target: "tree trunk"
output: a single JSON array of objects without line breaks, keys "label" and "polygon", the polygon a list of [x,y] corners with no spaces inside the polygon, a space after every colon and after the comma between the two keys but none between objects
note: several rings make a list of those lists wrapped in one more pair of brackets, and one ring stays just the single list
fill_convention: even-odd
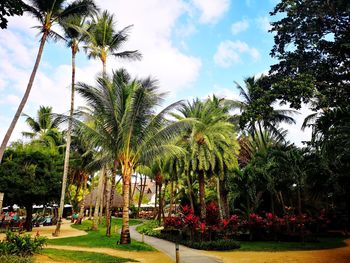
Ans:
[{"label": "tree trunk", "polygon": [[71,140],[72,122],[74,107],[74,103],[75,81],[75,59],[76,51],[74,47],[72,45],[72,74],[71,93],[70,114],[69,122],[68,126],[66,147],[64,164],[64,168],[62,182],[61,194],[60,205],[58,213],[58,222],[57,222],[55,231],[52,236],[59,236],[62,219],[65,198],[67,179],[69,167],[70,148]]},{"label": "tree trunk", "polygon": [[101,194],[100,212],[99,215],[99,224],[102,224],[103,218],[103,214],[105,202],[106,196],[106,190],[107,186],[106,188],[107,178],[107,169],[104,174],[103,181],[103,186]]},{"label": "tree trunk", "polygon": [[46,41],[48,33],[46,30],[43,34],[41,39],[39,48],[34,66],[25,92],[16,112],[12,121],[5,135],[1,145],[0,148],[0,163],[1,163],[7,144],[11,136],[13,131],[27,101],[33,84],[38,67],[39,66],[43,51]]},{"label": "tree trunk", "polygon": [[98,216],[99,208],[101,200],[101,194],[103,186],[103,179],[105,171],[105,167],[103,167],[101,172],[98,184],[97,195],[95,205],[93,220],[92,229],[93,230],[97,231],[98,229]]},{"label": "tree trunk", "polygon": [[159,197],[158,201],[159,199],[158,214],[158,224],[161,225],[162,211],[163,207],[162,194],[162,182],[160,182],[159,184],[159,188],[158,190],[159,194],[158,197],[159,195],[158,199]]},{"label": "tree trunk", "polygon": [[115,193],[116,178],[117,164],[117,160],[115,160],[113,166],[112,173],[111,188],[110,193],[110,197],[108,201],[108,210],[106,207],[106,212],[108,216],[107,218],[106,225],[107,227],[106,232],[106,236],[110,237],[111,235],[111,226],[112,210],[112,206]]},{"label": "tree trunk", "polygon": [[88,220],[91,220],[92,216],[92,210],[93,200],[92,202],[93,198],[92,193],[93,188],[91,186],[91,193],[90,191],[91,196],[90,200],[89,215]]},{"label": "tree trunk", "polygon": [[129,244],[131,241],[129,227],[129,201],[130,181],[132,172],[132,168],[128,161],[125,161],[123,165],[123,172],[122,170],[123,178],[123,201],[122,222],[122,226],[120,240],[120,244]]},{"label": "tree trunk", "polygon": [[168,218],[171,217],[172,212],[173,208],[174,194],[174,181],[171,181],[170,198],[170,202],[169,209]]},{"label": "tree trunk", "polygon": [[228,192],[224,185],[223,186],[223,181],[220,180],[220,193],[222,205],[223,211],[223,218],[228,218],[230,213],[229,209],[228,198]]},{"label": "tree trunk", "polygon": [[146,175],[144,175],[144,183],[142,180],[142,174],[140,177],[141,185],[139,197],[138,204],[137,217],[139,217],[140,208],[141,206],[144,193],[144,192],[146,185]]},{"label": "tree trunk", "polygon": [[158,215],[157,211],[157,207],[158,193],[158,184],[156,180],[155,184],[156,182],[155,189],[155,197],[154,212],[154,218],[155,220],[157,215]]},{"label": "tree trunk", "polygon": [[205,180],[204,171],[199,171],[198,175],[199,187],[200,210],[200,214],[201,220],[203,220],[204,221],[206,217],[206,210],[205,193]]},{"label": "tree trunk", "polygon": [[193,194],[192,183],[190,178],[190,174],[189,174],[186,176],[188,185],[188,189],[190,204],[191,208],[193,212],[195,211],[194,208]]},{"label": "tree trunk", "polygon": [[223,221],[224,216],[223,215],[223,208],[222,204],[221,195],[220,178],[218,177],[216,178],[217,184],[217,197],[218,207],[219,211],[220,221]]},{"label": "tree trunk", "polygon": [[135,175],[135,180],[132,192],[131,196],[132,202],[133,200],[136,188],[138,176],[137,177],[137,172]]},{"label": "tree trunk", "polygon": [[85,213],[85,201],[87,185],[87,180],[88,176],[86,175],[84,175],[84,180],[83,191],[83,195],[82,200],[80,205],[80,209],[78,218],[75,224],[81,224],[82,221],[84,217]]},{"label": "tree trunk", "polygon": [[27,204],[26,206],[25,204],[26,212],[26,219],[25,224],[24,226],[27,232],[31,232],[32,230],[32,213],[33,211],[32,204]]}]

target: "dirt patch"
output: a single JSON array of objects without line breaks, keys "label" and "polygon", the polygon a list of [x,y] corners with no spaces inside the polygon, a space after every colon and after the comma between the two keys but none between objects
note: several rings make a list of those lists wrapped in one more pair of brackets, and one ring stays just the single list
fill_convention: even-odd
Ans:
[{"label": "dirt patch", "polygon": [[237,251],[229,252],[211,252],[207,251],[202,253],[220,258],[224,263],[252,263],[250,262],[259,263],[278,263],[282,262],[289,263],[302,263],[306,262],[319,263],[350,263],[350,238],[346,242],[347,246],[341,248],[320,250],[304,251],[271,252],[241,252]]},{"label": "dirt patch", "polygon": [[[49,239],[53,239],[65,237],[72,237],[85,235],[88,233],[87,232],[73,228],[71,226],[71,222],[67,220],[63,220],[62,224],[61,225],[60,236],[58,237],[53,237],[52,234],[57,226],[46,226],[34,227],[32,231],[33,232],[24,232],[24,234],[29,234],[33,236],[38,235],[46,237]],[[0,240],[4,239],[5,237],[5,233],[1,233],[0,236]]]}]

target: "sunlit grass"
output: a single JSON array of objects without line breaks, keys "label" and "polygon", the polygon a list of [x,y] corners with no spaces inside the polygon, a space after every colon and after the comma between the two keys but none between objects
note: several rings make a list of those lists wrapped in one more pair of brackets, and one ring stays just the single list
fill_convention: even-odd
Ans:
[{"label": "sunlit grass", "polygon": [[[106,227],[104,222],[99,225],[98,231],[91,231],[92,221],[88,220],[83,221],[81,225],[72,225],[72,227],[81,230],[87,231],[88,234],[83,236],[54,239],[49,240],[47,244],[58,245],[72,246],[91,247],[98,247],[113,248],[121,250],[147,251],[155,251],[155,249],[148,245],[144,243],[132,240],[130,244],[126,245],[121,245],[116,243],[120,240],[121,219],[112,219],[112,233],[111,237],[106,237]],[[131,219],[129,223],[133,225],[141,223],[141,220],[133,220]]]}]

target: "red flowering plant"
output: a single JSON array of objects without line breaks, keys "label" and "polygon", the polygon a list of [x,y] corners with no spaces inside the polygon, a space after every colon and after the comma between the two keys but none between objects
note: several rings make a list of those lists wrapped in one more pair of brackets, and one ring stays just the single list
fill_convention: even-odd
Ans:
[{"label": "red flowering plant", "polygon": [[173,217],[169,217],[164,219],[164,227],[167,228],[176,228],[174,229],[182,228],[184,224],[184,223],[181,217],[179,216],[175,216]]}]

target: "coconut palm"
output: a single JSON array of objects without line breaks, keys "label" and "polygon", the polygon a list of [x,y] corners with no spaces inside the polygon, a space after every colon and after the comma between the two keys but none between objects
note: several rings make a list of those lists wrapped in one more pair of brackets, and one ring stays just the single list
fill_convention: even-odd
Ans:
[{"label": "coconut palm", "polygon": [[29,5],[25,4],[23,9],[39,21],[40,25],[35,27],[40,30],[41,37],[40,44],[35,63],[24,95],[20,103],[13,119],[6,133],[0,148],[0,162],[1,162],[4,151],[19,118],[28,99],[35,77],[47,39],[57,40],[63,38],[51,28],[69,16],[77,14],[82,15],[89,14],[95,6],[92,0],[76,0],[70,3],[66,0],[29,0]]},{"label": "coconut palm", "polygon": [[30,117],[27,113],[22,115],[26,117],[26,122],[32,131],[28,132],[22,132],[23,136],[31,139],[32,141],[40,143],[46,146],[53,147],[60,146],[63,142],[62,134],[59,130],[59,125],[60,121],[59,118],[54,118],[52,115],[52,107],[41,106],[37,112],[37,118]]},{"label": "coconut palm", "polygon": [[[63,213],[65,193],[66,190],[67,178],[69,167],[70,146],[71,142],[72,122],[73,113],[74,109],[75,85],[75,69],[76,71],[75,61],[76,55],[79,50],[79,43],[83,40],[85,36],[80,29],[83,29],[85,25],[85,19],[81,15],[75,14],[77,15],[72,15],[66,18],[61,21],[61,25],[64,30],[64,38],[68,46],[71,50],[72,71],[71,90],[70,114],[70,118],[68,123],[68,127],[66,141],[66,147],[63,173],[61,194],[60,205],[58,213],[58,222],[55,229],[54,236],[58,236],[59,234],[61,223],[61,218]],[[91,13],[95,11],[96,7],[93,6],[91,9]]]},{"label": "coconut palm", "polygon": [[144,80],[132,79],[128,73],[124,70],[120,70],[113,73],[112,78],[99,78],[95,87],[82,83],[77,84],[77,90],[82,97],[86,99],[88,106],[81,114],[95,120],[95,128],[87,127],[81,135],[87,137],[90,143],[98,147],[105,153],[106,159],[112,157],[114,162],[113,167],[117,166],[121,171],[123,182],[123,201],[122,226],[120,243],[125,244],[130,243],[129,220],[129,196],[131,177],[138,165],[146,164],[155,159],[167,154],[177,154],[182,151],[181,148],[172,144],[173,139],[185,128],[188,127],[188,122],[184,121],[171,123],[167,123],[165,116],[177,103],[170,105],[156,115],[155,109],[163,99],[164,94],[158,92],[157,82],[150,78]]},{"label": "coconut palm", "polygon": [[120,31],[117,32],[115,29],[115,19],[113,15],[109,13],[105,10],[103,13],[94,17],[87,32],[86,46],[84,47],[87,53],[89,58],[99,58],[102,63],[102,68],[103,76],[107,75],[106,74],[106,63],[108,55],[112,55],[115,57],[126,59],[137,60],[141,59],[141,55],[138,50],[128,51],[119,51],[128,39],[128,31],[130,30],[131,26],[126,27]]}]

